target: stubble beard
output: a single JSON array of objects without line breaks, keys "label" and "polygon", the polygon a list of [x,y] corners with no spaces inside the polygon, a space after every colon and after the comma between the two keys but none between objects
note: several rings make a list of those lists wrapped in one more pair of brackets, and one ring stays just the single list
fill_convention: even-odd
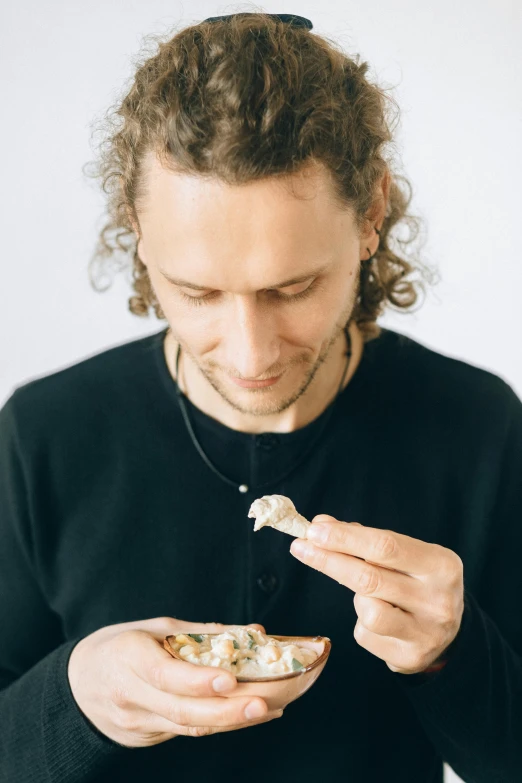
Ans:
[{"label": "stubble beard", "polygon": [[[200,372],[212,387],[232,409],[241,413],[253,416],[266,416],[281,413],[286,410],[307,392],[320,367],[327,359],[333,346],[350,321],[352,316],[358,291],[352,293],[349,303],[336,323],[332,334],[327,344],[321,351],[316,361],[308,371],[300,387],[286,398],[271,400],[262,398],[270,392],[272,387],[261,387],[257,389],[247,389],[248,395],[254,395],[256,399],[256,405],[242,404],[232,397],[210,370],[202,367],[191,357]],[[305,362],[299,362],[298,366]]]}]

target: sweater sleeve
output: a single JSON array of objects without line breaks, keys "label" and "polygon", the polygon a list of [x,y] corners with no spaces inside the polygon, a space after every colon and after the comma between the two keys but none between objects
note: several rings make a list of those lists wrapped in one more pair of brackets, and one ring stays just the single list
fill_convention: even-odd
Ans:
[{"label": "sweater sleeve", "polygon": [[472,591],[466,584],[466,563],[464,559],[464,613],[459,633],[448,651],[447,664],[438,672],[418,675],[392,674],[404,688],[426,732],[443,758],[466,783],[516,783],[522,780],[522,543],[522,404],[511,388],[507,386],[506,431],[495,504],[487,514],[488,544],[481,578]]},{"label": "sweater sleeve", "polygon": [[95,780],[97,774],[106,769],[113,758],[130,750],[112,741],[96,729],[78,707],[70,687],[67,672],[69,656],[79,639],[64,640],[60,619],[48,604],[40,587],[36,568],[32,559],[31,528],[26,477],[18,442],[15,412],[16,391],[0,411],[0,737],[0,780],[12,783],[42,782],[59,783],[77,783]]}]

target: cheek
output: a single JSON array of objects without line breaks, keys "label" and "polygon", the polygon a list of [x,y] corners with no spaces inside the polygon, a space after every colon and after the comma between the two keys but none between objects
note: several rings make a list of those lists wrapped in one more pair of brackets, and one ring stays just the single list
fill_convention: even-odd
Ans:
[{"label": "cheek", "polygon": [[155,279],[151,274],[151,284],[165,316],[170,326],[175,339],[188,346],[193,346],[196,353],[209,342],[208,336],[215,334],[204,307],[196,308],[181,302],[179,296],[170,285],[162,279]]},{"label": "cheek", "polygon": [[221,332],[217,324],[211,324],[209,318],[199,314],[185,313],[180,307],[173,306],[170,313],[164,312],[171,326],[174,336],[183,344],[187,346],[194,355],[200,355],[211,350],[219,344],[221,340]]},{"label": "cheek", "polygon": [[332,313],[324,308],[317,305],[310,304],[306,305],[303,303],[297,312],[287,318],[279,333],[283,339],[295,345],[300,345],[311,348],[319,346],[329,335],[333,327]]},{"label": "cheek", "polygon": [[330,284],[315,297],[309,301],[304,303],[293,328],[301,334],[304,342],[316,343],[328,339],[337,326],[341,318],[351,307],[354,294],[354,281],[353,276],[345,276]]}]

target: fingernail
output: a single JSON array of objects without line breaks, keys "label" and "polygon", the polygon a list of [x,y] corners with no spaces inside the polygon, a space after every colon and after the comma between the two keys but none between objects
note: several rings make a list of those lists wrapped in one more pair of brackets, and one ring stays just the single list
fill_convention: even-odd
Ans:
[{"label": "fingernail", "polygon": [[307,539],[319,543],[324,543],[328,536],[328,528],[324,525],[320,523],[313,523],[307,530]]},{"label": "fingernail", "polygon": [[251,720],[262,717],[265,713],[264,707],[258,702],[250,702],[245,709],[245,716],[247,720]]},{"label": "fingernail", "polygon": [[261,632],[266,633],[264,626],[260,624],[257,623],[247,624],[246,628],[254,628],[252,629],[257,630],[261,629]]},{"label": "fingernail", "polygon": [[235,682],[228,677],[224,676],[217,676],[212,682],[213,687],[214,691],[218,692],[222,692],[232,690],[235,686]]}]

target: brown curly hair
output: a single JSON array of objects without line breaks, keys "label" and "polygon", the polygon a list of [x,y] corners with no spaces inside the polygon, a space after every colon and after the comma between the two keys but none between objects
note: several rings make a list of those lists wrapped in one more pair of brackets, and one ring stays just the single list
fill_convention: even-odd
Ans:
[{"label": "brown curly hair", "polygon": [[[378,336],[381,330],[375,321],[388,305],[403,311],[414,307],[420,290],[425,291],[423,280],[434,283],[434,271],[415,257],[406,258],[408,247],[418,236],[421,220],[407,212],[412,196],[411,186],[384,155],[385,145],[393,143],[389,104],[399,112],[396,102],[366,78],[369,65],[345,54],[336,42],[282,22],[265,13],[245,13],[220,21],[196,23],[174,34],[146,36],[158,49],[138,57],[134,76],[122,99],[106,112],[99,128],[104,136],[92,171],[86,174],[101,180],[104,193],[108,196],[107,213],[110,220],[103,227],[89,265],[90,282],[97,291],[107,290],[92,273],[96,265],[105,274],[111,261],[118,271],[132,264],[131,282],[135,293],[127,302],[132,314],[147,317],[152,306],[158,319],[166,319],[150,283],[147,269],[138,256],[134,224],[139,227],[138,214],[146,198],[144,157],[152,150],[169,170],[219,179],[229,185],[239,185],[270,177],[288,176],[317,161],[330,172],[335,202],[353,211],[355,230],[369,232],[367,213],[372,204],[375,188],[388,168],[391,179],[386,215],[380,234],[378,249],[371,264],[361,263],[359,293],[353,315],[366,341]],[[409,238],[391,237],[392,228],[408,226]],[[399,179],[409,188],[407,197],[399,187]],[[114,257],[123,253],[123,264]]]}]

